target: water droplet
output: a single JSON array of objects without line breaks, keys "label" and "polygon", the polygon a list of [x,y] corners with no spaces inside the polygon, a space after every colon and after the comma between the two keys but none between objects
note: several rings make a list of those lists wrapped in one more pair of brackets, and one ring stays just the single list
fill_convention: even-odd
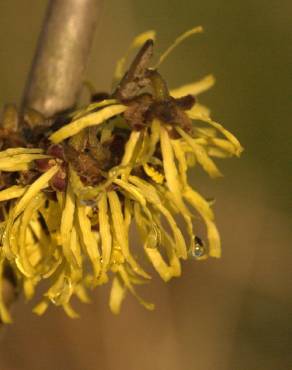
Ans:
[{"label": "water droplet", "polygon": [[200,238],[197,236],[195,236],[194,243],[193,247],[191,248],[190,253],[191,257],[196,259],[197,258],[203,257],[206,253],[206,248],[204,243],[201,238]]}]

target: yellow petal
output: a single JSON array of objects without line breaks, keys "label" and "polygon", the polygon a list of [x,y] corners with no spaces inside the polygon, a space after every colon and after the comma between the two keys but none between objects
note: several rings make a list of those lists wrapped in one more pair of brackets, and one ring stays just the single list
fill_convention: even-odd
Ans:
[{"label": "yellow petal", "polygon": [[71,249],[71,244],[70,246],[71,239],[71,235],[73,227],[74,214],[75,210],[75,196],[72,190],[70,183],[69,183],[66,190],[65,202],[62,213],[60,229],[61,240],[63,253],[71,268],[78,270],[78,263]]},{"label": "yellow petal", "polygon": [[47,309],[49,305],[49,300],[46,298],[42,299],[33,309],[33,312],[38,315],[40,316],[44,314],[44,313]]},{"label": "yellow petal", "polygon": [[142,193],[134,186],[120,179],[116,179],[112,182],[117,185],[127,192],[131,198],[132,198],[138,202],[144,207],[146,207],[146,200]]},{"label": "yellow petal", "polygon": [[171,145],[172,145],[175,156],[178,162],[178,167],[180,175],[180,178],[183,186],[184,188],[187,184],[187,164],[184,151],[182,148],[181,143],[178,141],[180,140],[171,140]]},{"label": "yellow petal", "polygon": [[196,156],[198,163],[200,163],[203,168],[210,176],[211,177],[221,177],[222,175],[221,173],[215,164],[212,160],[208,155],[205,149],[200,145],[196,143],[194,139],[187,134],[186,134],[184,130],[177,126],[176,129],[182,137],[183,137],[193,150],[193,151]]},{"label": "yellow petal", "polygon": [[166,282],[170,280],[172,276],[172,271],[163,259],[159,251],[155,248],[150,248],[146,247],[144,247],[145,252],[155,269],[163,280]]},{"label": "yellow petal", "polygon": [[188,185],[185,190],[183,194],[183,195],[192,206],[197,209],[198,212],[205,217],[211,220],[212,220],[214,219],[214,215],[212,210],[207,200],[206,200],[197,192],[190,187]]},{"label": "yellow petal", "polygon": [[25,171],[29,169],[29,163],[35,160],[40,159],[49,158],[51,157],[46,155],[40,154],[20,154],[18,155],[0,158],[0,171],[5,171],[9,172],[18,171]]},{"label": "yellow petal", "polygon": [[19,250],[16,262],[22,268],[22,272],[28,277],[34,276],[36,272],[31,262],[28,254],[26,236],[27,238],[27,232],[28,226],[31,221],[34,217],[36,211],[42,206],[45,201],[45,197],[44,194],[39,194],[39,196],[32,199],[25,209],[21,217],[19,228],[17,235]]},{"label": "yellow petal", "polygon": [[123,77],[125,70],[125,64],[127,60],[127,58],[131,50],[136,48],[140,48],[146,41],[150,39],[155,40],[156,36],[156,32],[152,30],[141,33],[136,37],[135,37],[127,51],[125,56],[119,60],[117,62],[114,74],[114,79],[118,81]]},{"label": "yellow petal", "polygon": [[184,259],[188,258],[187,257],[187,250],[185,240],[182,234],[180,229],[177,225],[174,219],[169,211],[162,205],[157,205],[157,208],[162,214],[166,219],[170,226],[174,236],[176,244],[176,248],[178,256]]},{"label": "yellow petal", "polygon": [[147,201],[153,204],[154,207],[157,208],[166,219],[170,226],[175,238],[176,242],[176,246],[180,257],[185,258],[187,257],[187,252],[184,238],[174,219],[168,209],[164,207],[154,187],[143,180],[138,178],[139,177],[131,176],[130,175],[129,180],[136,185],[142,194],[144,194]]},{"label": "yellow petal", "polygon": [[53,176],[58,172],[59,168],[58,166],[54,166],[42,175],[29,186],[27,190],[17,204],[14,211],[14,218],[15,218],[24,210],[27,205],[32,199],[35,196],[44,188],[48,186],[48,183]]},{"label": "yellow petal", "polygon": [[108,106],[96,112],[91,113],[85,116],[75,120],[61,128],[55,132],[49,137],[52,142],[58,143],[76,134],[82,130],[87,127],[95,126],[99,125],[110,118],[122,113],[128,108],[123,105],[111,105],[113,106]]},{"label": "yellow petal", "polygon": [[25,192],[27,188],[19,185],[14,185],[6,189],[0,191],[0,201],[6,201],[12,199],[21,197]]},{"label": "yellow petal", "polygon": [[[80,234],[78,233],[77,232],[75,224],[74,224],[72,229],[71,232],[70,245],[70,249],[75,258],[75,260],[80,270],[82,270],[82,266],[83,258],[80,245],[79,238]],[[81,273],[81,271],[78,272]]]},{"label": "yellow petal", "polygon": [[124,166],[128,165],[132,158],[139,139],[141,135],[142,134],[138,131],[132,131],[128,140],[125,146],[125,150],[121,163],[122,166]]},{"label": "yellow petal", "polygon": [[212,157],[221,158],[227,158],[233,156],[231,155],[234,155],[229,152],[225,152],[227,151],[220,149],[222,148],[214,147],[208,147],[207,150],[208,155]]},{"label": "yellow petal", "polygon": [[160,138],[163,161],[164,172],[168,188],[174,194],[172,195],[178,199],[181,199],[181,187],[178,178],[178,173],[175,164],[173,151],[170,138],[166,130],[161,126]]},{"label": "yellow petal", "polygon": [[23,148],[19,147],[17,148],[10,148],[3,151],[0,151],[0,158],[11,157],[18,155],[25,154],[38,154],[43,153],[43,149],[35,148]]},{"label": "yellow petal", "polygon": [[70,116],[75,120],[84,116],[88,114],[92,111],[110,105],[117,104],[118,102],[117,100],[113,99],[105,99],[105,100],[98,102],[94,102],[85,107],[73,112]]},{"label": "yellow petal", "polygon": [[9,324],[7,323],[12,323],[12,319],[10,314],[5,304],[3,297],[3,293],[5,290],[5,289],[4,285],[8,283],[3,279],[3,264],[4,262],[0,254],[0,317],[3,322]]},{"label": "yellow petal", "polygon": [[206,222],[207,230],[207,235],[209,243],[209,255],[216,258],[220,258],[221,256],[221,245],[220,236],[217,228],[214,222],[211,221],[206,219],[205,222]]},{"label": "yellow petal", "polygon": [[143,165],[143,168],[146,174],[155,182],[159,184],[162,184],[164,180],[164,175],[159,172],[153,167],[149,165],[147,163]]},{"label": "yellow petal", "polygon": [[[203,116],[208,117],[210,116],[211,112],[209,108],[197,102],[195,104],[190,110],[186,111],[187,115],[191,116],[192,115],[199,115]],[[196,95],[197,95],[201,92],[205,92],[204,91],[196,90],[199,91]],[[208,89],[206,86],[206,90]],[[209,89],[211,87],[210,85]]]},{"label": "yellow petal", "polygon": [[158,217],[155,217],[155,221],[157,224],[159,228],[161,236],[161,243],[166,249],[167,255],[168,257],[171,270],[171,274],[173,277],[177,277],[181,275],[181,268],[180,261],[176,253],[176,247],[175,242],[168,233],[157,218]]},{"label": "yellow petal", "polygon": [[[194,95],[196,96],[203,92],[204,92],[209,89],[214,85],[215,81],[215,79],[213,75],[207,75],[200,80],[193,83],[187,84],[175,89],[170,90],[170,95],[176,98],[178,98],[187,95]],[[198,107],[203,107],[196,103],[193,108],[195,112],[199,111]],[[207,114],[208,110],[206,111],[202,110]]]},{"label": "yellow petal", "polygon": [[79,314],[75,311],[69,302],[67,303],[66,303],[62,305],[65,312],[70,318],[75,319],[79,318]]},{"label": "yellow petal", "polygon": [[211,210],[209,205],[205,204],[207,203],[200,195],[190,188],[189,188],[184,192],[184,196],[188,201],[199,213],[205,222],[207,229],[207,235],[209,243],[209,254],[210,256],[219,258],[221,254],[221,245],[220,236],[218,232],[217,228],[213,220],[214,219],[213,214]]},{"label": "yellow petal", "polygon": [[57,305],[63,305],[69,302],[70,299],[73,292],[73,288],[71,280],[66,276],[65,277],[65,272],[64,270],[60,270],[57,275],[53,284],[45,295],[47,297],[51,300],[53,304]]},{"label": "yellow petal", "polygon": [[175,40],[165,52],[161,55],[157,64],[155,67],[156,68],[160,65],[175,48],[186,39],[191,36],[195,34],[203,32],[203,28],[201,26],[197,26],[185,32],[177,38]]},{"label": "yellow petal", "polygon": [[120,201],[115,191],[108,192],[108,196],[111,212],[111,216],[116,239],[120,247],[125,258],[136,273],[141,276],[147,278],[151,278],[139,265],[135,260],[131,254],[129,248],[128,241],[128,237],[126,233],[122,211]]},{"label": "yellow petal", "polygon": [[148,161],[153,155],[156,149],[156,147],[159,141],[160,135],[160,121],[157,119],[153,119],[153,120],[151,124],[151,132],[149,142],[148,151],[146,156],[145,157],[145,161]]},{"label": "yellow petal", "polygon": [[77,210],[78,208],[78,220],[80,229],[79,230],[79,236],[81,239],[92,264],[95,278],[99,276],[101,268],[100,259],[100,255],[96,238],[95,238],[91,229],[91,224],[89,219],[86,214],[86,207],[78,205]]},{"label": "yellow petal", "polygon": [[238,150],[233,143],[227,140],[218,138],[211,138],[210,140],[209,138],[209,143],[215,146],[216,146],[226,152],[227,154],[232,155],[239,155]]},{"label": "yellow petal", "polygon": [[111,312],[115,314],[119,314],[120,312],[121,305],[126,295],[126,289],[125,287],[116,276],[113,279],[110,295],[109,305]]},{"label": "yellow petal", "polygon": [[30,300],[33,296],[35,292],[35,284],[33,279],[25,278],[27,279],[24,279],[23,287],[25,298],[28,300]]},{"label": "yellow petal", "polygon": [[147,201],[152,203],[155,204],[160,204],[161,200],[154,186],[151,185],[151,184],[144,180],[136,176],[129,176],[129,182],[135,185],[139,190],[140,194],[143,194],[145,198],[143,199],[147,199]]},{"label": "yellow petal", "polygon": [[146,41],[150,39],[155,40],[156,36],[156,31],[152,30],[148,30],[136,36],[132,42],[130,48],[140,48]]},{"label": "yellow petal", "polygon": [[141,305],[142,304],[146,309],[151,310],[152,310],[155,308],[154,304],[150,303],[147,302],[140,297],[136,292],[132,284],[128,274],[125,269],[124,266],[119,266],[118,268],[118,272],[125,285],[130,292],[134,295]]},{"label": "yellow petal", "polygon": [[236,151],[236,155],[239,156],[243,150],[243,149],[240,143],[234,135],[227,130],[220,124],[203,115],[201,115],[188,111],[188,114],[190,118],[194,119],[198,119],[209,124],[223,134],[234,146]]},{"label": "yellow petal", "polygon": [[154,229],[152,225],[150,225],[148,221],[142,214],[141,209],[137,203],[134,207],[136,225],[137,225],[139,233],[144,243],[144,250],[149,259],[153,266],[160,276],[164,281],[168,281],[172,276],[172,272],[171,268],[167,265],[159,251],[158,248],[160,245],[160,237],[154,232],[153,234]]},{"label": "yellow petal", "polygon": [[90,303],[91,301],[90,297],[88,295],[86,290],[84,286],[80,284],[79,284],[74,287],[74,292],[81,302],[86,303]]},{"label": "yellow petal", "polygon": [[102,193],[100,196],[98,203],[99,225],[99,230],[101,238],[102,256],[102,268],[105,273],[107,269],[110,261],[110,260],[112,249],[112,237],[110,227],[108,212],[108,206],[106,193]]}]

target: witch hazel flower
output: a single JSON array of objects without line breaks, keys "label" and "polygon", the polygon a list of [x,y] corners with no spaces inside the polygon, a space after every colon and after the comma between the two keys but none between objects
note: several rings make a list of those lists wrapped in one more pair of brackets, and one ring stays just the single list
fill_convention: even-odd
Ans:
[{"label": "witch hazel flower", "polygon": [[[196,82],[171,90],[157,69],[174,48],[187,37],[202,31],[202,27],[196,27],[180,36],[161,56],[155,66],[151,66],[155,35],[151,30],[135,38],[125,57],[118,62],[114,78],[118,82],[112,94],[93,94],[94,101],[87,106],[67,114],[46,119],[36,112],[28,108],[21,117],[11,105],[5,109],[2,117],[0,163],[0,204],[1,212],[0,235],[0,293],[3,282],[3,271],[8,266],[13,270],[19,287],[29,300],[33,297],[38,285],[45,280],[47,289],[33,312],[42,315],[51,303],[62,307],[69,316],[74,318],[78,316],[71,304],[72,297],[76,296],[83,302],[89,302],[88,291],[106,283],[111,283],[109,305],[113,313],[118,313],[127,291],[149,310],[155,306],[141,298],[137,291],[137,286],[149,282],[151,269],[148,260],[161,278],[166,282],[181,275],[181,261],[189,258],[200,260],[221,255],[220,237],[215,222],[212,204],[188,183],[188,169],[200,165],[212,179],[222,175],[213,159],[240,155],[242,148],[237,139],[220,124],[212,120],[209,109],[197,102],[197,96],[214,85],[213,76],[207,76]],[[3,322],[11,322],[11,318],[0,294],[0,315]],[[140,48],[128,70],[124,73],[127,55],[135,48]],[[196,233],[198,217],[205,225],[207,235],[203,238]],[[139,244],[131,245],[129,235],[131,228],[138,234]],[[144,251],[144,258],[139,249]]]}]

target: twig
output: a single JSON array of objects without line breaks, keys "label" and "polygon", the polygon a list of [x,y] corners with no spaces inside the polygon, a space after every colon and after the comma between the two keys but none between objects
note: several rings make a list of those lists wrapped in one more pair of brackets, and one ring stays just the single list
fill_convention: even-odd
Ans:
[{"label": "twig", "polygon": [[[58,112],[66,110],[74,106],[84,77],[84,74],[97,22],[101,17],[103,0],[51,0],[48,6],[34,59],[25,90],[23,100],[23,106],[28,106],[37,110],[47,117],[53,115]],[[17,297],[17,289],[13,275],[10,273],[5,273],[4,289],[3,294],[5,303],[9,307]]]},{"label": "twig", "polygon": [[27,83],[24,96],[24,106],[28,106],[37,110],[46,116],[51,116],[56,113],[72,107],[75,103],[82,81],[97,21],[101,16],[103,0],[51,0],[49,4],[34,60],[30,74]]}]

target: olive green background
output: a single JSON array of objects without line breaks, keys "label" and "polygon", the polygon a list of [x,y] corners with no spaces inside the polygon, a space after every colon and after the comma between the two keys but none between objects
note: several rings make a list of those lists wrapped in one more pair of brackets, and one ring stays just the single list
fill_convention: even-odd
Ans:
[{"label": "olive green background", "polygon": [[[153,313],[146,312],[132,297],[128,296],[119,317],[110,314],[107,306],[108,290],[102,287],[92,294],[93,304],[88,306],[77,305],[82,317],[78,320],[69,320],[62,311],[53,308],[41,319],[31,313],[32,304],[26,305],[22,298],[14,307],[15,324],[6,328],[0,343],[0,370],[125,370],[290,370],[292,366],[292,245],[291,217],[292,213],[292,132],[291,128],[292,68],[292,1],[259,0],[233,1],[229,0],[181,1],[168,0],[127,1],[107,0],[102,21],[98,30],[88,68],[87,76],[100,90],[109,89],[115,62],[123,53],[133,36],[144,30],[155,29],[158,33],[157,54],[169,45],[176,36],[194,25],[204,25],[205,33],[188,40],[176,50],[162,66],[161,71],[172,87],[197,79],[212,71],[218,81],[213,89],[201,96],[200,101],[212,107],[213,117],[237,135],[245,148],[241,159],[229,159],[218,163],[226,177],[213,181],[196,168],[192,173],[192,182],[205,196],[216,196],[215,210],[223,241],[223,259],[200,262],[188,261],[184,263],[182,277],[165,285],[156,277],[148,287],[141,289],[143,295],[156,303],[157,307]],[[20,102],[23,88],[33,54],[47,1],[34,0],[0,0],[0,102]]]}]

